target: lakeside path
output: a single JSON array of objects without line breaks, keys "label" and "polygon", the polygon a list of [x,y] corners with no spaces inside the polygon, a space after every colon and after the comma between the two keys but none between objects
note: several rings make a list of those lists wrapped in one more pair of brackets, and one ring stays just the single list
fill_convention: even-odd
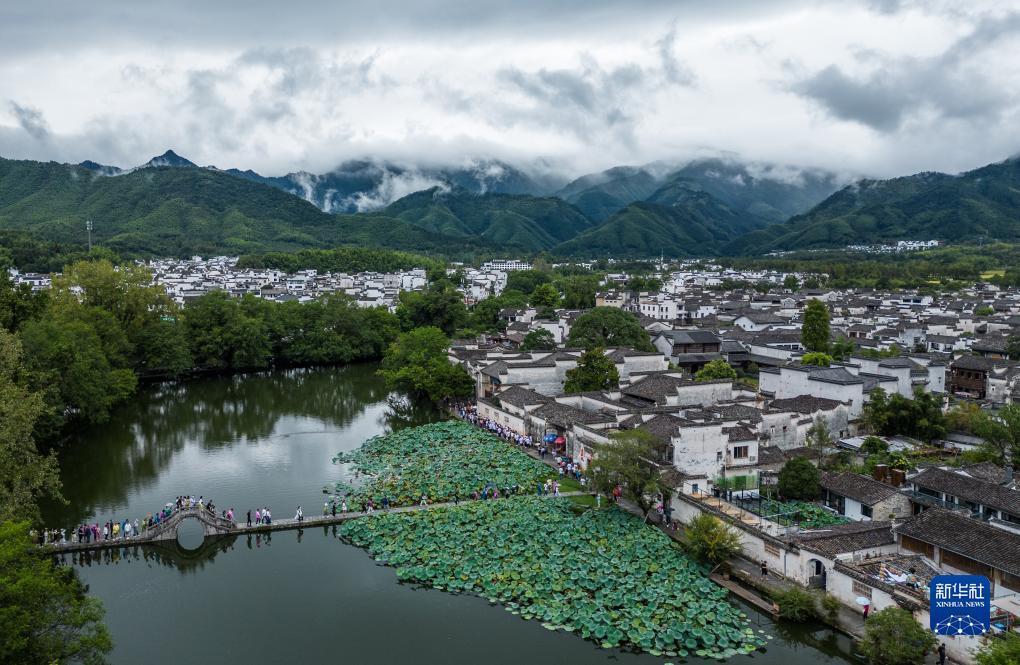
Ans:
[{"label": "lakeside path", "polygon": [[[335,515],[306,516],[301,522],[295,519],[274,519],[270,524],[254,524],[250,526],[237,523],[229,530],[212,537],[225,537],[257,533],[301,529],[338,524],[352,519],[377,517],[385,514],[416,512],[457,506],[455,502],[442,502],[423,505],[416,505],[366,511],[339,513]],[[156,544],[165,541],[150,539],[144,531],[140,536],[123,539],[114,539],[85,542],[50,543],[40,546],[54,553],[60,553]],[[524,494],[496,499],[468,499],[460,501],[460,505],[484,501],[511,501]],[[577,491],[560,492],[558,496],[543,494],[540,498],[558,498],[587,495],[587,492]],[[197,519],[187,515],[184,519]]]}]

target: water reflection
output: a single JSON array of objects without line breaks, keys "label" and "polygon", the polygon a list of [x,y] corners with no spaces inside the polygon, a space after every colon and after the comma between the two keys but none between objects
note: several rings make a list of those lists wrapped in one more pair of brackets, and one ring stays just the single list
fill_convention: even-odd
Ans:
[{"label": "water reflection", "polygon": [[[65,494],[71,504],[43,506],[49,524],[70,526],[95,516],[100,521],[118,516],[110,513],[128,511],[131,518],[142,517],[182,493],[213,495],[222,508],[237,504],[264,505],[273,497],[273,483],[291,482],[295,490],[308,477],[306,488],[315,494],[323,484],[317,481],[328,470],[330,457],[342,447],[353,447],[369,436],[435,420],[439,416],[432,405],[388,393],[374,363],[337,368],[301,369],[212,378],[144,387],[132,401],[115,412],[108,423],[79,433],[66,444],[60,458]],[[247,485],[259,482],[268,487],[265,499],[254,487],[242,492],[232,466],[272,467],[273,472],[261,480],[252,474]],[[198,467],[198,473],[167,474],[176,466]]]}]

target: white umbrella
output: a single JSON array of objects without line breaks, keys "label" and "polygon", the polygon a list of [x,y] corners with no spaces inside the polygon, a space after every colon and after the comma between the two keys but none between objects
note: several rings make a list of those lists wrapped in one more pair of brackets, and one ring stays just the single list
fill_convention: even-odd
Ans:
[{"label": "white umbrella", "polygon": [[856,598],[855,601],[858,605],[866,606],[871,604],[871,599],[861,596]]}]

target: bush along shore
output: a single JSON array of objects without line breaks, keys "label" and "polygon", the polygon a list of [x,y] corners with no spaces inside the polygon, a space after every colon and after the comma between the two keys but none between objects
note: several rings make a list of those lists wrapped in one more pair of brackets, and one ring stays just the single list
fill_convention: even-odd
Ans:
[{"label": "bush along shore", "polygon": [[525,619],[539,620],[547,629],[573,632],[607,649],[624,648],[667,657],[727,658],[764,648],[767,637],[747,626],[747,615],[727,601],[727,592],[710,581],[704,568],[689,558],[670,537],[623,510],[586,508],[573,500],[534,497],[538,486],[556,472],[505,442],[462,422],[442,422],[371,439],[355,452],[338,455],[333,461],[346,464],[356,487],[340,482],[333,490],[355,501],[389,499],[390,505],[414,504],[424,493],[430,501],[450,501],[455,495],[463,499],[485,487],[521,487],[521,493],[507,499],[471,502],[419,512],[389,513],[345,523],[340,529],[341,538],[366,550],[381,563],[395,567],[398,579],[450,592],[477,594]]}]

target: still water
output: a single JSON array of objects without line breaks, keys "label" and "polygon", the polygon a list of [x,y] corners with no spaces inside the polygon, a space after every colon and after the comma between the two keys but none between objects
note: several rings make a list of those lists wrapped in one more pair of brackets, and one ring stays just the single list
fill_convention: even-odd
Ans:
[{"label": "still water", "polygon": [[[91,555],[66,556],[107,609],[107,621],[116,645],[111,660],[117,664],[244,663],[316,663],[333,662],[417,665],[484,662],[489,664],[662,663],[669,659],[601,650],[573,635],[548,631],[537,622],[527,622],[481,599],[398,584],[392,569],[378,565],[361,550],[339,542],[332,527],[186,543],[187,547],[133,547]],[[353,449],[371,436],[440,418],[435,409],[388,394],[371,364],[335,369],[300,370],[211,379],[148,388],[104,425],[85,432],[69,444],[61,462],[67,506],[47,507],[49,524],[142,517],[180,494],[204,495],[221,508],[234,507],[242,516],[247,509],[268,505],[276,518],[291,517],[298,504],[310,515],[322,510],[322,487],[340,476],[329,460],[337,451]],[[767,652],[730,662],[792,665],[852,663],[850,641],[823,628],[777,625],[746,607],[752,625],[774,636]]]}]

